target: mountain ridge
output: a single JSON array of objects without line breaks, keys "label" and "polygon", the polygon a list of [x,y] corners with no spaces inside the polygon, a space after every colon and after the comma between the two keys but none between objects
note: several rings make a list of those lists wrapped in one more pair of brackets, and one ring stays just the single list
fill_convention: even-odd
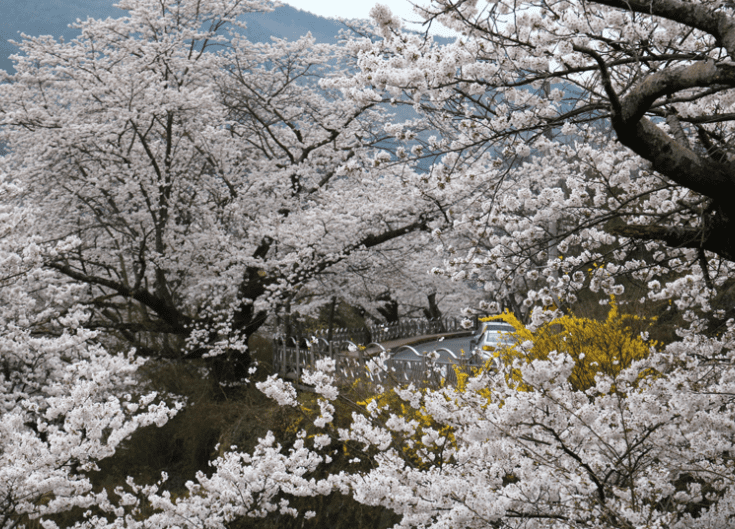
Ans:
[{"label": "mountain ridge", "polygon": [[[22,33],[33,36],[48,35],[69,40],[79,35],[79,30],[68,26],[79,19],[117,17],[124,16],[125,12],[113,6],[116,0],[24,0],[7,3],[0,1],[0,62],[0,69],[14,74],[13,64],[9,56],[17,52],[17,48],[9,40],[20,41]],[[245,35],[254,42],[266,42],[272,37],[294,40],[310,32],[317,42],[326,43],[336,43],[338,32],[346,26],[338,20],[319,16],[288,5],[283,5],[270,12],[249,13],[240,18],[247,24]]]}]

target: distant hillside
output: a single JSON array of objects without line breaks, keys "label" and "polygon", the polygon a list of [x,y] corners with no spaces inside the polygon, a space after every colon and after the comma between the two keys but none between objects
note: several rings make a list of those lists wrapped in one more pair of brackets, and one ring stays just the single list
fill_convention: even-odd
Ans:
[{"label": "distant hillside", "polygon": [[[0,68],[12,72],[12,63],[8,56],[16,52],[17,48],[9,43],[9,39],[20,40],[20,33],[36,36],[43,35],[63,36],[67,40],[78,35],[78,31],[67,26],[78,19],[116,17],[123,16],[124,12],[112,6],[118,0],[0,0]],[[271,36],[294,40],[310,31],[318,42],[336,42],[336,35],[344,26],[338,21],[321,17],[285,5],[270,13],[251,13],[243,17],[248,27],[246,34],[252,41],[261,42],[268,41]]]},{"label": "distant hillside", "polygon": [[62,36],[67,40],[78,35],[78,31],[67,27],[78,19],[85,19],[89,16],[96,18],[116,17],[122,15],[122,11],[112,7],[116,0],[0,0],[0,68],[9,71],[13,71],[9,55],[17,52],[17,48],[8,42],[9,39],[19,41],[21,33],[37,36],[44,35]]},{"label": "distant hillside", "polygon": [[272,12],[264,13],[250,13],[243,17],[247,25],[245,33],[252,42],[268,42],[271,36],[291,40],[295,40],[309,32],[310,32],[317,42],[328,43],[333,43],[337,41],[336,36],[345,26],[339,21],[318,16],[287,5],[283,5]]}]

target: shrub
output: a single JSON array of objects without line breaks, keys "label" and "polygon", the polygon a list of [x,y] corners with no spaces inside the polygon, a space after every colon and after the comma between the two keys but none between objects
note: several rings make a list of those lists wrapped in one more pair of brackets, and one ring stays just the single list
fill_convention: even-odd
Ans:
[{"label": "shrub", "polygon": [[[653,322],[633,315],[621,314],[614,296],[610,301],[606,320],[597,320],[571,315],[564,315],[532,331],[522,325],[516,317],[509,312],[483,319],[482,321],[496,321],[501,320],[511,324],[516,330],[515,336],[519,342],[516,346],[496,351],[496,355],[506,366],[511,366],[515,360],[522,359],[528,362],[539,359],[547,360],[552,351],[568,354],[576,363],[568,380],[574,389],[583,391],[595,385],[595,378],[599,373],[614,378],[624,369],[628,367],[634,362],[646,358],[657,345],[655,341],[647,341],[647,332],[636,330],[649,327]],[[509,376],[521,384],[518,369],[511,369]]]}]

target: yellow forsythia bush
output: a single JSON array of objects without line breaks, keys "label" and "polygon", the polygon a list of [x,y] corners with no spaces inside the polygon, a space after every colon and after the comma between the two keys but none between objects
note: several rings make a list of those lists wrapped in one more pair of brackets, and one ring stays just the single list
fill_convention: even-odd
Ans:
[{"label": "yellow forsythia bush", "polygon": [[[551,351],[568,354],[576,363],[569,380],[574,389],[584,391],[595,384],[595,376],[599,373],[614,377],[637,360],[647,357],[656,343],[645,340],[638,329],[651,323],[642,320],[637,316],[621,314],[615,299],[611,298],[609,311],[606,320],[597,320],[567,315],[560,317],[532,332],[523,326],[512,313],[506,312],[500,315],[483,319],[483,321],[494,321],[501,320],[511,324],[516,330],[515,335],[519,344],[529,341],[534,345],[529,349],[525,350],[518,346],[498,350],[497,355],[506,365],[510,365],[516,358],[524,358],[529,362],[536,359],[546,359]],[[520,384],[518,389],[524,389],[519,372],[511,372],[510,376]]]},{"label": "yellow forsythia bush", "polygon": [[[647,341],[641,336],[641,330],[649,327],[652,322],[643,320],[636,316],[621,314],[616,301],[612,297],[607,317],[604,321],[566,315],[556,319],[533,332],[528,329],[509,311],[480,321],[503,321],[514,326],[517,344],[497,349],[494,354],[502,362],[509,366],[518,358],[531,362],[537,359],[547,359],[552,350],[567,354],[576,362],[569,379],[574,389],[584,391],[595,384],[595,377],[599,372],[614,377],[637,360],[647,357],[655,343]],[[441,459],[442,448],[427,448],[422,441],[426,429],[436,430],[449,444],[454,445],[453,429],[449,426],[436,424],[423,407],[414,409],[390,389],[358,401],[359,405],[367,407],[373,401],[382,409],[381,420],[387,420],[391,413],[415,424],[414,433],[403,438],[397,435],[396,447],[403,452],[404,457],[419,468],[436,465]],[[466,381],[471,374],[455,366],[457,383],[456,388],[460,393],[466,391]],[[530,390],[521,379],[519,370],[511,370],[509,376],[519,390]],[[489,400],[493,400],[489,389],[481,389],[480,394]],[[532,343],[531,349],[519,347],[528,340]],[[431,459],[426,459],[427,452],[433,452]]]}]

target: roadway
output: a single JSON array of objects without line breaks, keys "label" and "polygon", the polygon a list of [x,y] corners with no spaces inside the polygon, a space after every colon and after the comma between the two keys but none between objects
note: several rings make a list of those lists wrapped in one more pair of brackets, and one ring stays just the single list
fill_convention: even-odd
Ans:
[{"label": "roadway", "polygon": [[473,336],[469,335],[468,336],[454,337],[444,337],[444,339],[438,339],[426,342],[414,344],[408,344],[420,353],[424,353],[434,351],[443,348],[451,351],[459,357],[462,351],[467,355],[471,354],[470,349],[470,341]]},{"label": "roadway", "polygon": [[[382,343],[383,347],[394,352],[393,359],[408,359],[415,358],[413,354],[410,350],[404,350],[399,353],[396,352],[403,346],[410,346],[421,354],[443,349],[451,351],[458,357],[462,356],[463,351],[465,356],[471,355],[470,346],[470,341],[473,335],[470,333],[448,333],[445,335],[436,335],[397,340]],[[447,355],[439,351],[442,358]]]}]

